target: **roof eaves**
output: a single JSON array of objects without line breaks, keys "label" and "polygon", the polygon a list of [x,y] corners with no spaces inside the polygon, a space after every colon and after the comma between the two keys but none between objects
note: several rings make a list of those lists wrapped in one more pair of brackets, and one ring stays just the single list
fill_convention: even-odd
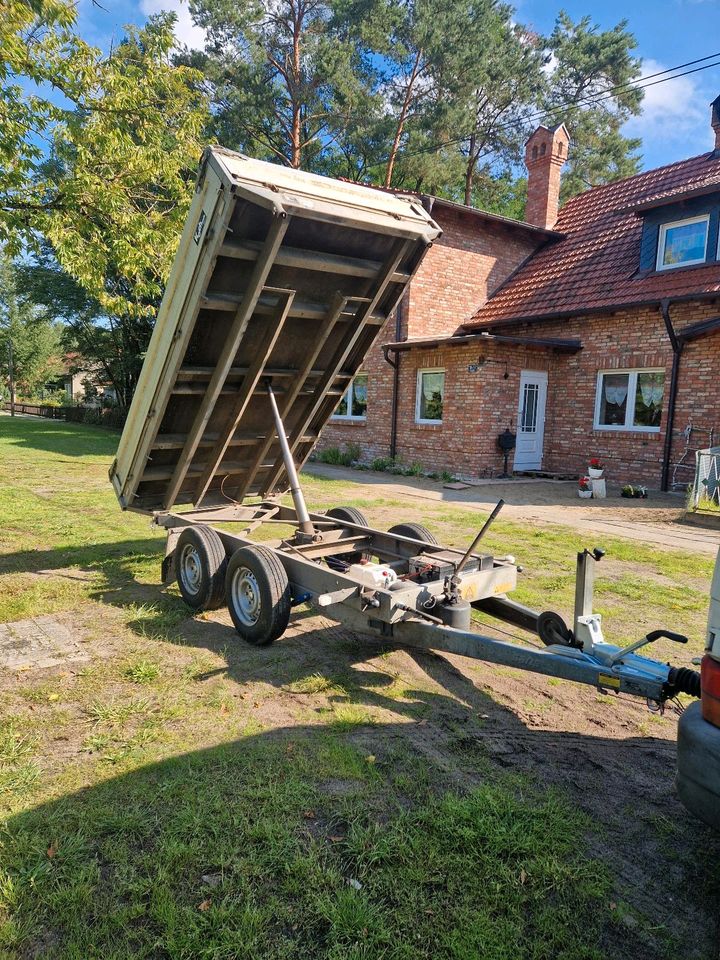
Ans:
[{"label": "roof eaves", "polygon": [[690,302],[699,300],[704,301],[720,300],[720,292],[716,291],[696,292],[679,296],[667,297],[658,296],[606,304],[585,308],[581,307],[563,311],[552,311],[541,314],[517,315],[500,319],[482,318],[461,324],[460,329],[466,331],[486,330],[491,331],[495,329],[534,323],[615,312],[619,310],[645,306],[660,306],[661,302],[668,299],[671,304]]},{"label": "roof eaves", "polygon": [[[690,199],[720,192],[720,178],[718,181],[698,187],[689,189],[683,189],[663,195],[657,196],[640,204],[634,205],[624,209],[638,213]],[[623,209],[617,212],[625,212]]]},{"label": "roof eaves", "polygon": [[516,345],[547,349],[553,349],[563,352],[576,352],[582,349],[582,342],[575,338],[539,338],[506,336],[496,335],[488,331],[481,331],[471,334],[457,334],[441,337],[412,339],[384,344],[382,348],[385,354],[391,351],[396,353],[409,351],[413,349],[432,349],[440,347],[459,347],[483,343],[495,343],[501,345]]},{"label": "roof eaves", "polygon": [[501,224],[513,229],[520,229],[553,240],[560,240],[565,238],[566,234],[558,231],[545,228],[532,224],[489,212],[470,206],[431,195],[423,195],[432,201],[433,207],[437,205],[463,213],[473,215],[489,221]]}]

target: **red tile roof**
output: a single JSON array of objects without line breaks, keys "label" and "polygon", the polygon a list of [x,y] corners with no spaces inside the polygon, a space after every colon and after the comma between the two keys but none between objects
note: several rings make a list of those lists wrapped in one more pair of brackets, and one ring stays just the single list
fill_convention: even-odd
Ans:
[{"label": "red tile roof", "polygon": [[682,268],[656,273],[639,272],[640,247],[643,221],[637,209],[668,198],[668,202],[692,193],[707,192],[714,184],[720,192],[720,156],[709,153],[589,190],[569,201],[561,210],[555,229],[566,237],[544,246],[500,288],[464,327],[470,329],[518,321],[555,317],[673,298],[720,295],[720,264]]}]

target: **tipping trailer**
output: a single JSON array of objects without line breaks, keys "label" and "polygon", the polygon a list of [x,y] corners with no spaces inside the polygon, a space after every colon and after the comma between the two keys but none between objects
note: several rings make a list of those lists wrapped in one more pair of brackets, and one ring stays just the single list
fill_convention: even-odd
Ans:
[{"label": "tipping trailer", "polygon": [[[308,512],[297,472],[440,230],[417,199],[283,168],[213,147],[202,158],[196,190],[110,477],[122,508],[149,513],[167,532],[163,582],[176,580],[185,602],[195,611],[227,606],[238,633],[251,644],[270,644],[284,633],[293,607],[309,601],[355,630],[399,644],[453,653],[640,696],[658,705],[682,692],[700,696],[700,674],[645,658],[636,651],[663,636],[683,644],[688,638],[660,628],[624,648],[607,642],[592,606],[594,569],[604,556],[600,549],[578,553],[574,618],[571,627],[554,611],[535,611],[511,599],[519,568],[512,556],[495,557],[480,550],[481,539],[503,505],[501,500],[466,551],[441,545],[422,524],[399,523],[386,532],[371,527],[359,510],[341,506],[319,513]],[[471,626],[472,609],[535,634],[545,646],[507,642],[483,635]],[[283,505],[278,496],[290,489],[293,506]]]}]

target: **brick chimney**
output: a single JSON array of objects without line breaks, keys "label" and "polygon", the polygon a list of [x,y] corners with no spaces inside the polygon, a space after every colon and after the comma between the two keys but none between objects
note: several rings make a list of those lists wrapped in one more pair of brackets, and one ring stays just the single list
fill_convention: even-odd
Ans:
[{"label": "brick chimney", "polygon": [[711,125],[715,135],[715,144],[714,148],[716,153],[720,155],[720,95],[711,104],[712,111],[711,116]]},{"label": "brick chimney", "polygon": [[559,203],[561,169],[567,158],[569,141],[569,135],[563,123],[553,128],[539,126],[525,144],[525,163],[528,170],[528,191],[525,215],[525,222],[548,229],[552,228],[557,220]]}]

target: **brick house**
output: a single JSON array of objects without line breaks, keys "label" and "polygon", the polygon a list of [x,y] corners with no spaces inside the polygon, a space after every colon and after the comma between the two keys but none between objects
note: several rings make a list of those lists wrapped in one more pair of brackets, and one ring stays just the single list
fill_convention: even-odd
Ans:
[{"label": "brick house", "polygon": [[525,224],[431,198],[422,198],[445,233],[428,253],[391,325],[386,326],[363,369],[322,434],[322,446],[358,445],[366,462],[383,455],[468,477],[499,476],[503,467],[496,437],[508,427],[517,436],[512,465],[517,472],[584,473],[590,456],[602,457],[610,482],[642,482],[654,488],[678,487],[693,477],[688,447],[705,447],[718,437],[720,385],[720,96],[712,105],[714,151],[584,192],[557,211],[561,173],[570,141],[565,127],[539,128],[527,142],[528,196]]}]

